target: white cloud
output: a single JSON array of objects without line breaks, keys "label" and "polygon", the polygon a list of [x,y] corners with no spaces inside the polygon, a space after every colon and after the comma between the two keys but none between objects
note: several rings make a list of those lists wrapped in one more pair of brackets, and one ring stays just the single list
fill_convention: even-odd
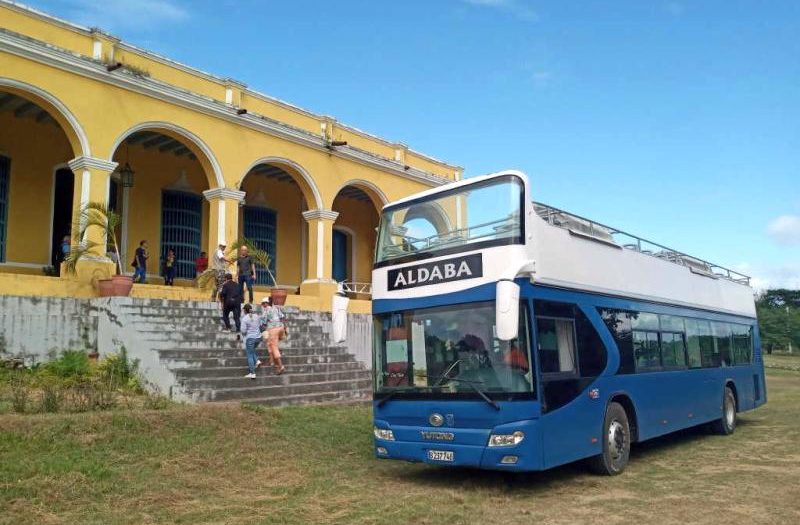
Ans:
[{"label": "white cloud", "polygon": [[174,0],[61,0],[69,12],[68,18],[89,26],[97,26],[109,32],[124,30],[144,32],[170,25],[183,22],[189,19],[190,12]]},{"label": "white cloud", "polygon": [[466,3],[475,6],[495,9],[506,12],[522,20],[531,21],[537,20],[537,13],[531,8],[524,4],[525,0],[461,0]]},{"label": "white cloud", "polygon": [[795,245],[800,246],[800,216],[792,215],[782,215],[773,220],[767,227],[767,232],[777,243],[790,246]]},{"label": "white cloud", "polygon": [[757,291],[779,288],[800,289],[800,261],[773,266],[753,266],[747,263],[742,263],[733,267],[733,269],[751,277],[751,286]]}]

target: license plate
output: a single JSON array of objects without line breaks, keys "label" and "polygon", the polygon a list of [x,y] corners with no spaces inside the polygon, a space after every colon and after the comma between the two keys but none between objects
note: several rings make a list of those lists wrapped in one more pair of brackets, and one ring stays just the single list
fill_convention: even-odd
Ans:
[{"label": "license plate", "polygon": [[450,451],[428,450],[427,455],[430,460],[438,461],[453,462],[454,460],[454,452]]}]

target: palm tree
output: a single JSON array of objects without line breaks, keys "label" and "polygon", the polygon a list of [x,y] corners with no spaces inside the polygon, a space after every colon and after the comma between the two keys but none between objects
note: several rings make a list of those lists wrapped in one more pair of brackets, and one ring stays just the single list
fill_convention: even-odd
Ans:
[{"label": "palm tree", "polygon": [[107,243],[113,250],[116,256],[116,262],[119,274],[123,275],[120,256],[116,234],[116,230],[121,223],[121,215],[107,208],[108,206],[100,202],[89,202],[83,206],[76,216],[73,222],[73,231],[78,233],[73,235],[69,254],[65,258],[64,265],[67,272],[75,275],[77,268],[77,263],[84,258],[97,255],[96,249],[101,246],[101,243],[88,239],[86,233],[91,227],[100,228],[106,237]]}]

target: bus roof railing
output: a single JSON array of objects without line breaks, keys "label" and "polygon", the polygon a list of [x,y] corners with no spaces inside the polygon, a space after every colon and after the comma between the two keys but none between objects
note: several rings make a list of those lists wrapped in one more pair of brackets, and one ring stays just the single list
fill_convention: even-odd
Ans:
[{"label": "bus roof railing", "polygon": [[713,278],[720,278],[750,286],[750,277],[739,272],[723,267],[645,239],[605,225],[549,205],[533,201],[533,205],[537,215],[553,226],[561,227],[579,235],[593,238],[601,242],[616,245],[623,249],[629,249],[676,264],[687,267],[691,272]]}]

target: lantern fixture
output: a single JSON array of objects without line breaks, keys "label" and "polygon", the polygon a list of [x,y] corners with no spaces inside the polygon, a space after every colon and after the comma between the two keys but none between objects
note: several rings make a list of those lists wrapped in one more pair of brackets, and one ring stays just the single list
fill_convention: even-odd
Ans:
[{"label": "lantern fixture", "polygon": [[134,177],[135,173],[131,167],[129,163],[129,144],[126,140],[126,160],[125,164],[119,171],[120,178],[122,187],[127,188],[132,188],[134,185]]}]

